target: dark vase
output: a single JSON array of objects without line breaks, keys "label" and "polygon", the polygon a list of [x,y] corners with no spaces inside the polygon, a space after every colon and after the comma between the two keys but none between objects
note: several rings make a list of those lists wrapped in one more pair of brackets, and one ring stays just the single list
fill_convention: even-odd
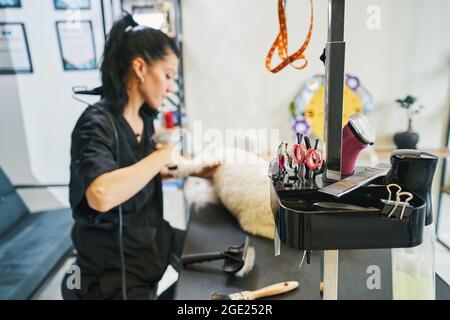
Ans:
[{"label": "dark vase", "polygon": [[398,149],[417,149],[417,144],[419,140],[419,136],[417,133],[413,132],[403,132],[401,133],[396,133],[394,136],[394,141]]}]

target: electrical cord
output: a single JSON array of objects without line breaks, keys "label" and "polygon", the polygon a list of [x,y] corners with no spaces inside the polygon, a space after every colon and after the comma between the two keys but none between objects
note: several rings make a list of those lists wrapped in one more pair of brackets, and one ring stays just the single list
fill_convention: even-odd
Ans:
[{"label": "electrical cord", "polygon": [[[122,205],[119,205],[118,209],[119,213],[119,226],[118,230],[119,242],[119,252],[121,263],[122,290],[122,296],[123,300],[127,300],[126,269],[123,240],[123,214]],[[97,108],[103,113],[104,113],[110,122],[114,133],[114,137],[116,142],[116,153],[117,157],[116,161],[119,165],[119,150],[120,152],[119,144],[119,140],[117,131],[115,123],[110,112],[102,106],[97,105]]]},{"label": "electrical cord", "polygon": [[[122,296],[123,300],[127,300],[126,269],[123,240],[123,213],[122,206],[120,205],[118,206],[119,216],[119,226],[118,230],[119,242],[119,252],[121,263]],[[110,123],[113,130],[115,142],[116,142],[116,161],[119,166],[119,150],[120,152],[118,134],[114,120],[111,113],[103,106],[98,104],[94,106],[105,115]],[[89,90],[85,87],[76,86],[72,88],[73,92],[73,97],[77,100],[90,106],[90,104],[78,98],[76,95],[102,95],[103,90],[101,86],[92,90]]]},{"label": "electrical cord", "polygon": [[119,247],[121,263],[122,273],[122,296],[123,300],[127,300],[126,281],[126,277],[125,260],[123,244],[123,219],[122,206],[119,206]]}]

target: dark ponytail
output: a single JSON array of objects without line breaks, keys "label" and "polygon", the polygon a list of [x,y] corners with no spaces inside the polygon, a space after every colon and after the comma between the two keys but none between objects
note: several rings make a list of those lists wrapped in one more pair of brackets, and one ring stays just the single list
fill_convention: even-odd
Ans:
[{"label": "dark ponytail", "polygon": [[166,55],[172,52],[179,58],[179,52],[173,40],[159,30],[147,27],[139,26],[134,20],[131,15],[127,14],[114,24],[108,36],[105,47],[102,62],[100,67],[103,90],[103,97],[111,111],[117,114],[121,114],[128,100],[126,81],[128,75],[131,69],[131,63],[134,58],[139,57],[143,58],[147,63],[151,64],[156,61],[164,59]]}]

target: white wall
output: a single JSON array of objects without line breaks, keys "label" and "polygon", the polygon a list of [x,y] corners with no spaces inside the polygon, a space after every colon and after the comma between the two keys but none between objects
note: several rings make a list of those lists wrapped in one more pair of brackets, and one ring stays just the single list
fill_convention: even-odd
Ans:
[{"label": "white wall", "polygon": [[[77,119],[85,107],[71,97],[71,88],[75,85],[95,86],[99,84],[99,70],[87,71],[64,72],[57,40],[55,21],[67,19],[67,12],[54,10],[53,0],[22,0],[22,8],[0,10],[0,21],[13,22],[24,22],[27,32],[34,70],[33,74],[0,76],[0,165],[15,183],[65,183],[69,182],[70,144],[70,134]],[[104,38],[100,5],[100,1],[92,0],[92,10],[81,12],[81,19],[92,19],[98,60],[100,60],[104,44]],[[67,193],[57,196],[62,203],[67,204]]]},{"label": "white wall", "polygon": [[[319,59],[327,39],[327,0],[315,0],[315,28],[311,44],[307,52],[310,65],[304,72],[288,68],[274,76],[266,71],[264,65],[266,55],[278,32],[277,0],[182,0],[186,89],[186,103],[189,122],[199,119],[204,120],[205,127],[224,129],[229,128],[281,128],[281,137],[290,138],[288,105],[307,78],[315,74],[324,72],[323,64]],[[373,93],[377,109],[370,117],[378,132],[378,146],[392,145],[392,134],[406,129],[407,121],[400,109],[393,106],[393,100],[411,94],[418,96],[427,109],[415,120],[415,127],[421,136],[420,147],[431,148],[441,147],[450,105],[449,89],[450,85],[450,0],[347,0],[346,25],[347,58],[345,71],[359,75],[363,83]],[[290,52],[296,51],[306,35],[309,19],[309,0],[288,0],[288,14]],[[369,16],[366,11],[371,4],[381,8],[381,30],[369,30],[366,25]]]}]

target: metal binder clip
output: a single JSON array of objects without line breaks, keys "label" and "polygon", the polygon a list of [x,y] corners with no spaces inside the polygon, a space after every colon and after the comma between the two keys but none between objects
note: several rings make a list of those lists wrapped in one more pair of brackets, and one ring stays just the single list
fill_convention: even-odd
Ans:
[{"label": "metal binder clip", "polygon": [[388,202],[389,201],[393,201],[392,197],[392,193],[390,189],[390,188],[395,187],[398,189],[397,192],[397,193],[401,192],[401,187],[399,185],[395,184],[390,184],[387,186],[387,190],[389,194]]},{"label": "metal binder clip", "polygon": [[406,208],[409,204],[409,201],[413,199],[413,195],[411,193],[407,192],[398,192],[397,195],[396,203],[394,207],[388,216],[388,218],[390,218],[392,214],[396,211],[397,207],[402,203],[400,198],[403,196],[407,196],[408,198],[403,202],[403,206],[400,217],[400,220],[402,220]]},{"label": "metal binder clip", "polygon": [[[393,208],[389,211],[388,218],[391,218],[394,214],[399,206],[401,205],[403,206],[401,212],[399,219],[402,220],[406,209],[407,207],[411,207],[412,206],[408,203],[413,199],[413,195],[409,192],[402,192],[402,189],[399,185],[395,184],[391,184],[387,186],[387,190],[389,195],[389,197],[387,200],[383,200],[384,203],[391,206],[393,205]],[[397,189],[395,193],[395,200],[393,200],[393,193],[390,188],[395,188]],[[402,203],[401,197],[408,197]]]}]

